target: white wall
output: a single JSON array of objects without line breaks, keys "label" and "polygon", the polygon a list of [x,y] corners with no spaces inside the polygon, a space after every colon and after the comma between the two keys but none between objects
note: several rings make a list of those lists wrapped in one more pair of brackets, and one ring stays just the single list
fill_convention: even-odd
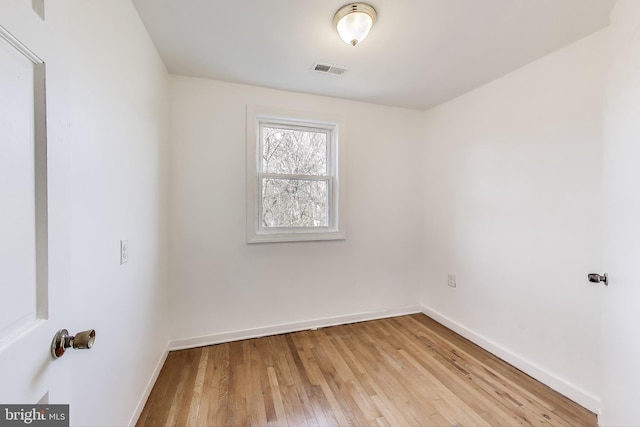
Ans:
[{"label": "white wall", "polygon": [[[172,339],[183,339],[367,312],[401,308],[416,303],[412,288],[419,279],[423,237],[419,231],[422,205],[420,161],[421,139],[420,112],[200,79],[171,76],[172,141],[171,154],[171,227]],[[348,238],[344,241],[262,244],[247,245],[245,238],[245,104],[344,114],[347,128],[340,139],[347,145],[347,184]]]},{"label": "white wall", "polygon": [[637,401],[640,394],[640,341],[638,337],[640,333],[640,281],[638,277],[638,260],[640,256],[640,185],[640,36],[638,29],[640,22],[640,3],[635,0],[619,0],[612,14],[613,53],[614,59],[607,80],[604,108],[604,162],[605,250],[604,266],[610,277],[610,284],[605,293],[602,330],[604,379],[603,394],[603,409],[599,424],[609,426],[623,426],[640,425],[640,406]]},{"label": "white wall", "polygon": [[[599,340],[601,287],[587,284],[586,273],[601,271],[601,107],[604,75],[607,62],[608,30],[602,30],[491,83],[425,113],[426,151],[423,164],[424,209],[426,253],[421,299],[429,309],[474,335],[484,338],[519,366],[593,410],[599,407],[599,374],[601,367]],[[447,287],[447,273],[457,274],[458,288]]]},{"label": "white wall", "polygon": [[[618,60],[608,80],[605,135],[605,166],[609,201],[628,216],[608,215],[608,266],[613,272],[611,289],[586,284],[586,272],[601,272],[601,111],[604,74],[608,59],[608,30],[602,31],[427,113],[219,82],[173,76],[169,78],[129,0],[102,2],[63,0],[47,3],[46,24],[56,39],[57,55],[47,60],[54,79],[48,82],[50,94],[64,94],[50,103],[66,110],[68,133],[60,137],[69,151],[71,266],[70,324],[60,325],[74,331],[92,327],[99,331],[92,353],[73,358],[73,423],[80,425],[123,425],[129,423],[170,338],[177,340],[362,313],[402,309],[419,301],[441,316],[508,351],[566,394],[592,408],[598,406],[600,366],[605,365],[603,424],[637,424],[640,415],[633,399],[638,395],[637,309],[638,287],[632,279],[637,240],[627,240],[639,212],[632,182],[637,182],[637,104],[640,99],[637,37],[628,43],[640,13],[630,0],[620,1],[613,18]],[[245,244],[245,104],[344,114],[346,118],[348,231],[347,241],[249,245]],[[600,357],[600,297],[608,291],[604,314],[605,359]],[[119,266],[118,240],[129,239],[130,263]],[[446,273],[457,273],[458,289],[446,288]],[[619,253],[614,243],[632,242]],[[166,190],[170,186],[172,202],[169,207]],[[167,242],[170,215],[171,249]]]},{"label": "white wall", "polygon": [[[68,133],[63,136],[65,148],[70,152],[69,174],[71,201],[71,294],[67,303],[71,324],[59,325],[73,332],[95,327],[97,333],[95,346],[90,352],[65,354],[65,363],[72,363],[72,420],[75,425],[127,425],[167,344],[167,215],[168,76],[130,0],[100,1],[67,0],[46,3],[46,24],[56,40],[58,55],[49,59],[48,70],[63,78],[50,81],[49,92],[53,94],[63,91],[69,104],[62,106],[55,100],[51,100],[57,107],[68,109]],[[130,247],[129,264],[119,265],[119,239],[128,239]]]}]

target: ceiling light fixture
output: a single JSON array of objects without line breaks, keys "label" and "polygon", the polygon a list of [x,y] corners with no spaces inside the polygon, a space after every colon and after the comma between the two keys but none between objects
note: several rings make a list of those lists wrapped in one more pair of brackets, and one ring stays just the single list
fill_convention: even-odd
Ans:
[{"label": "ceiling light fixture", "polygon": [[351,3],[340,8],[336,13],[334,17],[334,24],[342,40],[346,43],[355,46],[366,37],[376,20],[377,16],[376,11],[371,5],[363,3]]}]

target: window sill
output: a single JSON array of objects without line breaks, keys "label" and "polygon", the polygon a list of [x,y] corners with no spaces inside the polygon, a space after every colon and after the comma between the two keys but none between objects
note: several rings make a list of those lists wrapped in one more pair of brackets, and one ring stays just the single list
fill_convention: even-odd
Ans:
[{"label": "window sill", "polygon": [[247,237],[247,243],[251,244],[260,243],[298,242],[313,241],[346,240],[346,235],[344,232],[334,231],[321,231],[319,232],[290,232],[286,233],[278,232],[270,232],[258,233],[248,236]]}]

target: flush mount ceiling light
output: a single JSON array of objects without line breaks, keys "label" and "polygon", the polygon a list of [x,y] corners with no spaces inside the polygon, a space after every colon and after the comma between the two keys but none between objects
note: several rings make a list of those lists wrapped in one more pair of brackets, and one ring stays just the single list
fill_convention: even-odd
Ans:
[{"label": "flush mount ceiling light", "polygon": [[355,46],[366,37],[376,20],[377,15],[375,9],[370,5],[363,3],[351,3],[340,8],[336,13],[334,17],[334,24],[342,40],[346,43]]}]

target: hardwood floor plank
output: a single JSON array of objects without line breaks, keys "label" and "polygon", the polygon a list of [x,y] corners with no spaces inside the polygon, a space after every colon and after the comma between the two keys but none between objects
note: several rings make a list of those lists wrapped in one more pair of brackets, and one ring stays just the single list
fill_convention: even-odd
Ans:
[{"label": "hardwood floor plank", "polygon": [[228,343],[170,353],[137,423],[137,427],[178,426],[200,427],[219,426],[567,426],[597,427],[595,415],[424,315],[419,314]]},{"label": "hardwood floor plank", "polygon": [[265,403],[263,396],[263,387],[261,376],[254,374],[261,371],[263,367],[261,358],[262,350],[262,341],[255,339],[245,341],[245,365],[249,369],[248,376],[248,388],[246,394],[248,415],[250,425],[264,426],[267,425],[267,419]]},{"label": "hardwood floor plank", "polygon": [[216,362],[216,369],[214,379],[215,382],[210,386],[217,387],[217,400],[216,393],[212,393],[211,407],[209,412],[207,425],[216,426],[226,425],[228,417],[228,402],[229,398],[230,366],[229,362],[230,356],[230,346],[211,346],[218,351],[218,358]]},{"label": "hardwood floor plank", "polygon": [[[209,349],[207,346],[201,349],[200,359],[198,363],[192,395],[191,402],[187,418],[187,425],[197,425],[199,412],[201,409],[201,403],[205,403],[202,400],[203,388],[207,366]],[[202,409],[206,410],[205,404],[203,404]]]},{"label": "hardwood floor plank", "polygon": [[[182,426],[186,425],[195,379],[197,372],[196,360],[198,360],[202,350],[199,348],[192,351],[185,352],[185,359],[179,381],[175,391],[175,396],[165,424],[166,427]],[[174,404],[179,401],[181,404]]]},{"label": "hardwood floor plank", "polygon": [[244,361],[244,352],[242,346],[242,342],[230,342],[229,367],[229,388],[227,406],[227,419],[224,425],[232,425],[243,426],[247,425],[246,412],[246,401],[244,392],[245,372],[243,361]]},{"label": "hardwood floor plank", "polygon": [[270,389],[272,393],[272,398],[274,405],[276,416],[276,425],[281,426],[288,426],[286,411],[282,399],[282,395],[280,391],[279,383],[276,375],[275,370],[271,365],[267,369],[268,378],[269,378]]},{"label": "hardwood floor plank", "polygon": [[218,379],[220,375],[216,375],[216,368],[218,364],[218,355],[219,347],[208,347],[207,355],[207,359],[200,397],[199,408],[196,420],[192,425],[207,425],[211,409],[214,405],[213,402],[217,402],[218,398],[219,388],[217,384],[213,386],[212,382]]}]

